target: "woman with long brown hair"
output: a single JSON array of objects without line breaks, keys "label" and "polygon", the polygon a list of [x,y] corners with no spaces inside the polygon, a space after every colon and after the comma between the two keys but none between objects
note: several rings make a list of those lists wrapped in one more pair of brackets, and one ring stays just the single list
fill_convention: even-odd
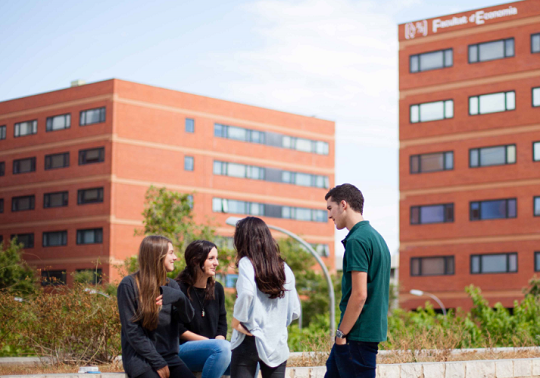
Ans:
[{"label": "woman with long brown hair", "polygon": [[189,244],[185,251],[186,266],[176,279],[181,289],[189,299],[195,311],[192,321],[180,324],[180,339],[179,356],[193,372],[202,372],[201,378],[218,378],[224,375],[229,375],[229,368],[231,357],[230,342],[226,340],[227,332],[227,322],[225,306],[225,298],[223,286],[215,280],[216,269],[218,265],[218,252],[215,244],[205,240],[196,240]]},{"label": "woman with long brown hair", "polygon": [[123,279],[118,288],[118,306],[122,328],[121,333],[122,358],[124,370],[130,378],[194,378],[194,376],[178,356],[179,328],[179,321],[188,322],[193,316],[193,308],[175,281],[167,278],[166,273],[174,270],[174,263],[177,259],[171,241],[164,236],[146,236],[141,243],[138,256],[139,270]]},{"label": "woman with long brown hair", "polygon": [[294,274],[282,258],[277,244],[263,220],[255,217],[247,217],[237,223],[234,238],[234,245],[237,252],[237,263],[239,275],[236,285],[237,297],[234,308],[232,325],[234,329],[231,344],[232,353],[231,366],[231,378],[254,378],[258,362],[263,378],[285,378],[286,363],[289,355],[287,326],[300,315],[300,305],[298,295],[296,291]]}]

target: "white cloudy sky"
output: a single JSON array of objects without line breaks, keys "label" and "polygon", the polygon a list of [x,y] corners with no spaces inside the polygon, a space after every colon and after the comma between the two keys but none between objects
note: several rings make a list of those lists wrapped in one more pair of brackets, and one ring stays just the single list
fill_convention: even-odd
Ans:
[{"label": "white cloudy sky", "polygon": [[[76,78],[90,82],[117,78],[331,120],[336,121],[336,183],[351,182],[363,191],[366,199],[365,216],[384,235],[392,252],[398,250],[398,125],[397,24],[410,21],[504,3],[486,0],[451,1],[407,0],[354,1],[350,0],[268,0],[194,1],[176,0],[134,1],[1,0],[0,5],[0,101],[66,87]],[[339,231],[337,241],[345,236]]]}]

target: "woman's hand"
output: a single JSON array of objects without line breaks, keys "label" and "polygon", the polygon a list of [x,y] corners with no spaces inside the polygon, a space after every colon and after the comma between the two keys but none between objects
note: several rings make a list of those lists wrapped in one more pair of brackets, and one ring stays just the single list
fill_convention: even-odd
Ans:
[{"label": "woman's hand", "polygon": [[232,325],[233,329],[236,329],[237,331],[242,333],[248,336],[253,336],[237,319],[233,317],[232,320]]},{"label": "woman's hand", "polygon": [[170,374],[170,372],[168,367],[167,365],[162,368],[158,370],[157,371],[157,372],[160,377],[161,378],[169,378]]},{"label": "woman's hand", "polygon": [[158,306],[162,306],[162,303],[163,295],[161,295],[156,298],[156,303]]},{"label": "woman's hand", "polygon": [[219,335],[214,338],[217,340],[225,340],[225,337],[221,335]]}]

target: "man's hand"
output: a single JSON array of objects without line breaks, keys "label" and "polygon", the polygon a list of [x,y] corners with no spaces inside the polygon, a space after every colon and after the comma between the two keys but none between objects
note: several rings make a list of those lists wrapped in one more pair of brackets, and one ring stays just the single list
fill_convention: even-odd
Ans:
[{"label": "man's hand", "polygon": [[346,343],[346,338],[340,338],[336,337],[335,340],[335,344],[340,345],[345,345]]},{"label": "man's hand", "polygon": [[161,295],[156,298],[156,303],[158,306],[162,306],[162,298],[163,296]]},{"label": "man's hand", "polygon": [[217,340],[225,340],[225,337],[221,335],[219,335],[214,338]]},{"label": "man's hand", "polygon": [[169,378],[170,374],[170,372],[168,366],[164,366],[164,367],[158,370],[157,371],[157,372],[160,377],[161,378]]}]

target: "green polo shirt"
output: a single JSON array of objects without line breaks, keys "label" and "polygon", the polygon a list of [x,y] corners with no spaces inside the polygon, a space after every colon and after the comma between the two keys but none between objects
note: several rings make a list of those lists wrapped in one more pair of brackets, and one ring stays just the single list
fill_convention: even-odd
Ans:
[{"label": "green polo shirt", "polygon": [[391,263],[391,256],[386,243],[380,234],[366,221],[361,221],[354,226],[342,242],[345,248],[345,253],[343,259],[342,298],[340,303],[341,317],[340,323],[343,318],[352,290],[352,282],[351,271],[367,272],[367,298],[359,318],[349,333],[347,338],[351,340],[369,342],[381,342],[387,340],[387,316],[389,301],[389,286]]}]

